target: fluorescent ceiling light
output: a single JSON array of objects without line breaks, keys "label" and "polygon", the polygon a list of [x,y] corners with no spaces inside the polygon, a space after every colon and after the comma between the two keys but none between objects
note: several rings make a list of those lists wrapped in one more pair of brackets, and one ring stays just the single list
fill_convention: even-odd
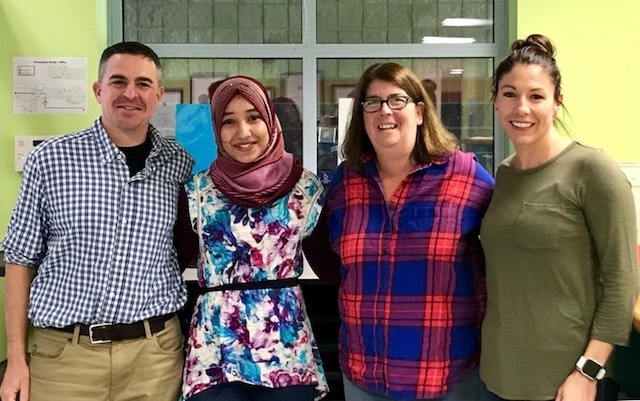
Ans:
[{"label": "fluorescent ceiling light", "polygon": [[493,26],[493,20],[489,19],[464,18],[447,18],[442,21],[442,26],[453,27],[472,27],[489,26]]},{"label": "fluorescent ceiling light", "polygon": [[461,68],[453,68],[455,69],[451,69],[449,73],[451,75],[462,75],[463,73],[463,69]]},{"label": "fluorescent ceiling light", "polygon": [[430,36],[426,36],[422,38],[422,44],[468,44],[476,42],[476,38],[462,37],[446,37]]}]

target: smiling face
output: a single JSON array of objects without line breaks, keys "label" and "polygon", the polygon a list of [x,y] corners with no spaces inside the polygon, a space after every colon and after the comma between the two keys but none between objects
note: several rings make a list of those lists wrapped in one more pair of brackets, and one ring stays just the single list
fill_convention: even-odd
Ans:
[{"label": "smiling face", "polygon": [[[390,109],[387,103],[383,103],[381,109],[373,113],[364,112],[364,125],[367,135],[373,146],[377,155],[392,155],[400,157],[411,155],[416,143],[417,127],[423,123],[423,103],[410,101],[404,108],[397,110]],[[367,88],[365,100],[385,100],[397,95],[408,96],[404,90],[391,83],[380,80],[373,80]]]},{"label": "smiling face", "polygon": [[128,54],[115,54],[108,59],[101,79],[93,84],[93,88],[96,99],[102,106],[102,114],[101,121],[106,131],[117,146],[133,146],[145,141],[149,122],[162,97],[163,89],[159,83],[159,72],[153,61],[145,56]]},{"label": "smiling face", "polygon": [[261,115],[251,103],[242,96],[236,95],[228,104],[225,109],[222,119],[220,138],[221,144],[224,150],[230,157],[239,162],[244,163],[249,163],[254,161],[264,154],[269,144],[270,135],[266,124]]},{"label": "smiling face", "polygon": [[551,77],[545,69],[537,65],[520,63],[515,65],[510,72],[504,74],[498,83],[494,104],[501,124],[507,135],[516,148],[538,144],[549,140],[554,129],[553,123],[560,105],[561,98],[557,100],[554,98],[555,88]]}]

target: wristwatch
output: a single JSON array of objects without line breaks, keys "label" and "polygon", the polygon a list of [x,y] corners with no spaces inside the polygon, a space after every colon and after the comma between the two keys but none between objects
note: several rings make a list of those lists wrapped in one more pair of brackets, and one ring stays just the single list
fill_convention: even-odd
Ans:
[{"label": "wristwatch", "polygon": [[588,378],[592,380],[601,380],[605,375],[606,371],[601,364],[593,359],[581,356],[576,363],[576,370]]}]

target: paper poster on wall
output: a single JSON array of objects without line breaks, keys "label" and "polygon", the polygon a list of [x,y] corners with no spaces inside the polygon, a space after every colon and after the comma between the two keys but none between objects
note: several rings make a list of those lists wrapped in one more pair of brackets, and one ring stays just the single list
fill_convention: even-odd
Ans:
[{"label": "paper poster on wall", "polygon": [[193,174],[208,168],[217,155],[217,147],[214,138],[210,106],[198,104],[176,104],[175,132],[175,138],[190,154],[195,160],[195,164],[193,170]]},{"label": "paper poster on wall", "polygon": [[87,58],[51,57],[13,57],[13,114],[87,114],[88,104],[87,92],[88,88],[88,63]]},{"label": "paper poster on wall", "polygon": [[157,107],[152,116],[150,122],[153,126],[157,129],[161,136],[171,139],[175,139],[175,128],[176,106],[175,104],[164,104],[164,103]]},{"label": "paper poster on wall", "polygon": [[159,132],[161,136],[171,139],[175,139],[175,127],[176,105],[182,103],[183,99],[183,91],[179,88],[165,88],[161,102],[152,115],[150,122]]}]

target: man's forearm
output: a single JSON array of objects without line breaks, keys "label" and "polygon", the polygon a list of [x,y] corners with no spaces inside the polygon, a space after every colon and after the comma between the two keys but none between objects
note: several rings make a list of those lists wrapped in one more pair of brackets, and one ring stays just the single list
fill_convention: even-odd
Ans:
[{"label": "man's forearm", "polygon": [[27,309],[29,300],[29,295],[31,283],[35,275],[35,269],[24,266],[12,264],[7,264],[5,270],[5,316],[7,336],[7,357],[8,363],[17,363],[26,362],[26,350],[28,327]]}]

